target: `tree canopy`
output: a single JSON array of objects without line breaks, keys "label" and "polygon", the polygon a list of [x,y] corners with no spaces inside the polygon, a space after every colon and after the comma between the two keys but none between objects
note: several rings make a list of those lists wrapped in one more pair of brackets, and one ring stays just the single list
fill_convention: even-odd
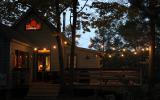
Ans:
[{"label": "tree canopy", "polygon": [[[78,18],[79,20],[77,22],[79,27],[82,27],[84,33],[89,32],[93,29],[96,29],[95,33],[101,33],[99,32],[101,29],[105,29],[108,33],[112,34],[112,38],[116,39],[117,35],[123,40],[124,40],[131,45],[135,46],[136,44],[141,45],[147,45],[149,38],[148,39],[149,25],[149,18],[148,16],[150,13],[148,4],[149,0],[129,0],[129,2],[125,4],[118,2],[105,2],[93,0],[94,1],[90,4],[92,5],[85,5],[87,8],[84,9],[89,9],[85,13],[82,9],[78,14]],[[0,9],[1,7],[0,14],[0,21],[4,24],[10,26],[12,26],[16,20],[20,19],[23,14],[27,12],[30,8],[34,8],[38,13],[42,15],[54,25],[56,25],[56,21],[55,23],[56,18],[55,5],[56,0],[8,0],[4,0],[0,2]],[[60,2],[60,7],[59,11],[62,12],[68,7],[71,7],[72,1],[73,0],[59,0]],[[156,14],[158,15],[155,15],[157,19],[158,20],[160,19],[159,16],[160,8],[157,2],[156,10]],[[156,22],[156,29],[158,34],[160,30],[159,25],[160,27],[160,21],[157,21]],[[92,37],[91,42],[93,42],[94,38],[93,39]],[[106,36],[107,38],[107,34],[106,32]]]},{"label": "tree canopy", "polygon": [[[56,0],[44,0],[46,1],[42,0],[3,0],[5,1],[0,1],[0,21],[4,24],[8,26],[12,26],[15,22],[16,21],[20,19],[22,15],[26,13],[29,9],[33,9],[37,12],[43,16],[48,20],[54,25],[56,24],[55,19],[56,21],[56,11],[55,6],[56,8],[55,4]],[[60,0],[60,10],[59,8],[60,13],[64,11],[67,7],[71,6],[71,0]]]},{"label": "tree canopy", "polygon": [[[90,5],[86,5],[88,8],[93,9],[94,9],[94,13],[93,11],[83,12],[83,11],[79,13],[80,20],[83,30],[84,34],[86,32],[91,32],[89,31],[93,28],[97,30],[95,32],[97,35],[93,38],[91,38],[91,43],[90,47],[95,47],[94,49],[100,50],[98,47],[100,47],[99,45],[103,43],[100,43],[101,40],[98,40],[98,35],[99,37],[99,38],[103,36],[99,36],[99,32],[98,31],[102,29],[102,28],[107,30],[105,36],[103,31],[102,33],[104,37],[107,37],[107,32],[109,33],[113,33],[115,34],[111,36],[114,37],[116,36],[113,36],[119,34],[117,35],[121,36],[121,39],[126,41],[126,43],[133,47],[144,46],[148,46],[149,44],[150,36],[149,31],[150,33],[150,26],[149,24],[150,20],[149,16],[151,12],[149,6],[148,7],[149,0],[148,1],[144,0],[128,0],[130,1],[126,4],[124,4],[117,2],[105,2],[95,1]],[[159,9],[158,5],[156,11],[157,13],[156,18],[159,18]],[[156,21],[157,31],[158,33],[159,27],[159,21]],[[98,46],[96,48],[95,44],[96,45]],[[157,19],[156,19],[154,20],[159,20]],[[97,43],[94,42],[97,41]]]}]

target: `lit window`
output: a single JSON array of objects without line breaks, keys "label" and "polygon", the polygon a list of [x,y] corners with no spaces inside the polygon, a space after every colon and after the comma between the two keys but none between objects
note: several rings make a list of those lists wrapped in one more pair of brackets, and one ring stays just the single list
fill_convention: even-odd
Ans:
[{"label": "lit window", "polygon": [[15,61],[14,59],[15,63],[14,64],[15,68],[28,68],[29,66],[29,57],[28,59],[29,54],[26,52],[21,51],[17,50],[15,52],[15,58],[14,56]]}]

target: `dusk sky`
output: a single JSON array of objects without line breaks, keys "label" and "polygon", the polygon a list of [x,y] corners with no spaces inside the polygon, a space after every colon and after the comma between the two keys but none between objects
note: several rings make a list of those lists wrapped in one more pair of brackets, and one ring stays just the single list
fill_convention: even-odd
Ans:
[{"label": "dusk sky", "polygon": [[[84,48],[88,48],[88,47],[90,43],[90,38],[95,36],[95,29],[91,29],[90,27],[91,31],[92,32],[85,32],[84,34],[82,28],[81,30],[77,30],[77,34],[81,34],[81,36],[78,40],[79,43],[78,46]],[[121,4],[126,5],[127,4],[128,6],[128,0],[88,0],[86,5],[91,5],[93,1],[109,2],[117,2]],[[69,9],[70,9],[69,7],[66,11],[66,25],[69,25],[70,23],[70,13]],[[95,10],[93,9],[88,8],[90,7],[84,7],[83,10],[85,12],[89,12],[90,14],[95,16],[96,14],[95,15]],[[78,12],[81,8],[82,7],[83,7],[86,2],[86,0],[79,0],[80,4],[80,6],[78,10]]]}]

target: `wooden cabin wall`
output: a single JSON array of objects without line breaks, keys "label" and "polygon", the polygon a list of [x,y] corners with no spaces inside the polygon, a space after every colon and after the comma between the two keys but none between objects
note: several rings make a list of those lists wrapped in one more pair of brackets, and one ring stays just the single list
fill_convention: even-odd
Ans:
[{"label": "wooden cabin wall", "polygon": [[[76,60],[75,58],[76,62],[76,67],[74,68],[99,68],[101,67],[100,63],[100,59],[97,55],[96,57],[97,52],[95,51],[83,48],[81,48],[77,47],[75,50],[75,54],[76,58],[75,56]],[[69,62],[70,50],[70,46],[66,46],[64,50],[64,54],[65,58],[64,56],[65,60],[64,59],[65,63],[65,67],[68,68],[69,68],[70,64],[69,66],[70,60]]]},{"label": "wooden cabin wall", "polygon": [[96,52],[95,52],[91,50],[79,48],[76,49],[77,63],[77,68],[100,68],[101,67],[100,64],[100,58],[96,56]]},{"label": "wooden cabin wall", "polygon": [[[29,74],[28,72],[26,77],[29,78],[25,80],[29,83],[25,83],[28,84],[32,81],[32,77],[33,65],[33,61],[32,63],[33,58],[32,60],[33,49],[29,44],[25,44],[25,43],[12,39],[14,40],[11,40],[10,51],[10,62],[11,72],[12,74],[15,72],[13,71],[16,66],[15,67],[15,62],[16,58],[15,60],[16,55],[16,51],[23,52],[27,53],[28,54],[27,58],[28,56],[28,65],[29,69],[25,69],[28,70]],[[14,78],[15,78],[14,75],[11,76]]]}]

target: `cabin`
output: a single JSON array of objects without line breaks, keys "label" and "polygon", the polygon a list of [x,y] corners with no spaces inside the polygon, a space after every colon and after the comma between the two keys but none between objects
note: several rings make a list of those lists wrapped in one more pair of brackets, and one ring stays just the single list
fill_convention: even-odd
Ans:
[{"label": "cabin", "polygon": [[[52,24],[42,16],[41,16],[36,12],[32,10],[30,10],[19,19],[12,27],[8,27],[2,24],[1,30],[0,45],[1,43],[0,54],[1,54],[0,61],[0,85],[5,85],[5,81],[6,83],[8,79],[9,81],[9,85],[14,86],[22,84],[28,85],[33,82],[38,81],[48,81],[53,80],[54,75],[58,74],[60,70],[58,45],[57,42],[57,36],[60,36],[64,58],[64,69],[65,69],[69,68],[70,62],[70,53],[71,41],[66,38],[63,34],[64,33],[57,33],[55,26]],[[99,57],[95,54],[97,54],[97,51],[76,47],[75,55],[74,68],[100,68]],[[5,74],[8,73],[10,74]]]},{"label": "cabin", "polygon": [[[10,27],[0,24],[0,90],[14,89],[21,88],[28,88],[31,84],[36,83],[46,82],[59,83],[60,69],[59,50],[62,50],[64,63],[64,68],[65,74],[69,76],[67,73],[70,66],[70,57],[71,41],[65,37],[63,33],[58,33],[54,25],[47,20],[42,16],[36,12],[31,9],[25,14],[19,19],[21,20],[16,21],[14,25]],[[115,70],[111,69],[107,70],[101,69],[102,65],[100,63],[100,56],[97,55],[102,53],[94,50],[82,48],[75,46],[75,54],[74,59],[75,57],[74,65],[75,73],[80,73],[74,75],[76,80],[74,83],[78,88],[82,86],[88,86],[86,85],[93,86],[90,88],[95,88],[100,85],[105,86],[117,86],[117,82],[120,82],[118,86],[123,86],[127,84],[121,84],[124,83],[119,81],[119,79],[124,78],[124,74],[126,74],[126,80],[131,77],[130,83],[128,85],[138,86],[141,81],[139,80],[141,75],[138,71],[132,70],[120,70],[122,69]],[[62,49],[58,48],[57,38],[60,37]],[[120,78],[116,76],[123,76]],[[64,78],[67,79],[67,77]]]}]

